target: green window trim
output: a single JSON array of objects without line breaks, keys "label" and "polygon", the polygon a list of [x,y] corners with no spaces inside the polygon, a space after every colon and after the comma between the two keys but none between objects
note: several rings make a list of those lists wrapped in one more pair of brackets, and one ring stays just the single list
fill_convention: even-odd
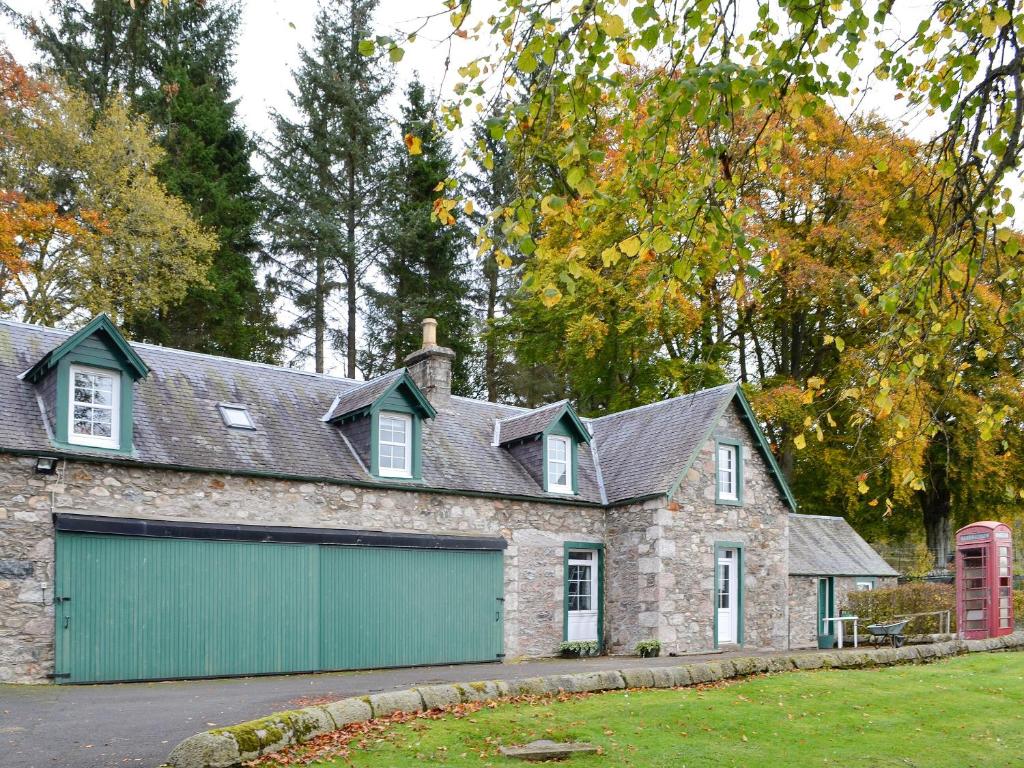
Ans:
[{"label": "green window trim", "polygon": [[[744,474],[743,470],[744,460],[743,444],[739,440],[724,439],[716,439],[715,446],[715,475],[714,479],[715,489],[715,500],[716,504],[736,506],[742,506],[744,502]],[[736,479],[737,493],[734,499],[720,497],[719,472],[720,446],[732,447],[735,451],[736,463]]]},{"label": "green window trim", "polygon": [[745,567],[745,545],[739,542],[725,541],[716,541],[713,546],[713,563],[714,581],[712,594],[713,644],[714,649],[719,649],[718,634],[718,608],[719,574],[718,562],[721,551],[725,549],[735,549],[737,553],[737,646],[742,647],[745,642],[744,622],[745,616],[745,597],[744,593]]},{"label": "green window trim", "polygon": [[597,552],[597,593],[596,597],[598,609],[597,630],[598,653],[603,652],[603,621],[604,611],[603,604],[605,559],[604,555],[605,547],[604,543],[565,541],[563,549],[563,641],[568,641],[568,626],[569,598],[568,591],[570,551],[592,550]]},{"label": "green window trim", "polygon": [[[69,450],[94,452],[101,454],[132,455],[134,451],[133,440],[133,400],[135,379],[128,371],[118,366],[113,359],[105,361],[94,356],[73,351],[60,358],[55,373],[57,377],[55,412],[55,426],[53,443],[55,447]],[[72,366],[102,370],[119,377],[118,430],[118,446],[99,446],[75,442],[69,430],[70,419],[71,371]]]},{"label": "green window trim", "polygon": [[[578,444],[572,435],[564,433],[556,428],[550,431],[543,434],[542,450],[543,454],[542,460],[543,466],[542,470],[543,488],[544,492],[566,496],[579,494],[578,471]],[[548,440],[550,435],[567,438],[570,446],[569,465],[569,477],[571,494],[560,490],[553,490],[549,489],[548,456]]]},{"label": "green window trim", "polygon": [[[375,477],[399,483],[422,480],[422,420],[418,412],[414,407],[397,403],[392,401],[385,404],[379,404],[372,408],[369,415],[371,420],[370,449],[370,471]],[[410,417],[411,427],[411,471],[408,477],[380,474],[379,449],[380,445],[379,436],[380,415],[393,413]]]}]

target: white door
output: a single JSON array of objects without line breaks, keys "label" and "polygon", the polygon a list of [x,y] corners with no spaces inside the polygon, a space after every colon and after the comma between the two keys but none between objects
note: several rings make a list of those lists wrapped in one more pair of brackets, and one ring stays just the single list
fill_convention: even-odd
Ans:
[{"label": "white door", "polygon": [[719,644],[737,643],[737,631],[739,611],[738,602],[738,558],[736,549],[722,549],[718,551],[717,638]]},{"label": "white door", "polygon": [[598,616],[597,593],[598,563],[596,550],[569,551],[567,591],[568,601],[567,624],[567,641],[598,641]]}]

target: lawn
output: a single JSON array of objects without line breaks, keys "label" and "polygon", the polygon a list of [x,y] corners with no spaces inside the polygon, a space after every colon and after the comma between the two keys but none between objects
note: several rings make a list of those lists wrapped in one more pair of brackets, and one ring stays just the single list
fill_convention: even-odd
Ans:
[{"label": "lawn", "polygon": [[801,672],[762,677],[716,687],[604,693],[558,701],[483,709],[466,717],[416,721],[394,726],[363,749],[319,766],[393,768],[431,765],[452,766],[523,765],[498,756],[497,746],[543,738],[590,741],[602,747],[604,754],[574,757],[568,764],[575,768],[618,766],[692,768],[699,766],[915,766],[923,767],[1024,766],[1024,653],[975,654],[933,664],[866,670]]}]

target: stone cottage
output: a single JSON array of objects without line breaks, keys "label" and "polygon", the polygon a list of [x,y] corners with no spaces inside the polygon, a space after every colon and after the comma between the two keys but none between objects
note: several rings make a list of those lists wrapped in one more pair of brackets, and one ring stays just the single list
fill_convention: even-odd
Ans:
[{"label": "stone cottage", "polygon": [[128,342],[102,314],[75,333],[0,321],[0,393],[6,414],[0,422],[0,680],[78,682],[240,675],[479,661],[554,654],[562,641],[594,641],[604,652],[628,653],[639,640],[659,639],[665,652],[682,654],[731,645],[762,649],[786,649],[794,632],[788,616],[815,608],[794,592],[789,559],[795,503],[740,388],[730,384],[596,419],[581,419],[567,400],[531,410],[453,396],[450,392],[451,350],[437,346],[433,320],[424,323],[424,344],[398,371],[364,382]]}]

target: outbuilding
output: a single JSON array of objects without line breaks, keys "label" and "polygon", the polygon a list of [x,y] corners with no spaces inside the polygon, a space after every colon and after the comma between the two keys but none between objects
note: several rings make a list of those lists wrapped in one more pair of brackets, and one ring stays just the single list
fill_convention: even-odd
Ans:
[{"label": "outbuilding", "polygon": [[836,633],[834,623],[824,620],[837,616],[850,592],[896,586],[898,574],[842,517],[813,515],[791,514],[789,536],[789,639],[791,647],[831,647]]}]

